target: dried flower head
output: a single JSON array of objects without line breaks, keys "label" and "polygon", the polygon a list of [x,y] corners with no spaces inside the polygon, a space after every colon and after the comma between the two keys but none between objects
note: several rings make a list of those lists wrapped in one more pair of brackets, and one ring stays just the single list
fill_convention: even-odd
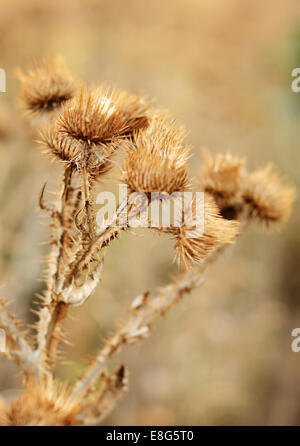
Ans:
[{"label": "dried flower head", "polygon": [[154,116],[150,124],[149,128],[142,132],[134,134],[127,157],[123,165],[122,174],[122,179],[129,187],[131,191],[147,193],[154,192],[165,192],[170,194],[174,192],[180,192],[186,190],[189,186],[189,181],[187,165],[186,163],[189,156],[189,147],[183,148],[182,144],[183,134],[183,128],[177,129],[173,122],[168,122],[166,117],[164,116]]},{"label": "dried flower head", "polygon": [[76,164],[80,167],[84,164],[85,168],[92,178],[96,179],[111,167],[111,156],[126,138],[130,138],[134,132],[148,125],[147,111],[148,105],[140,96],[129,95],[125,92],[120,92],[103,88],[92,90],[82,87],[77,95],[70,101],[64,105],[61,112],[48,128],[43,129],[40,134],[41,141],[46,147],[49,153],[59,160]]},{"label": "dried flower head", "polygon": [[27,71],[19,70],[18,72],[21,83],[21,99],[26,110],[35,113],[49,112],[54,110],[73,97],[76,91],[76,84],[73,78],[67,69],[63,61],[58,56],[55,59],[47,58],[39,65],[34,62],[31,64]]},{"label": "dried flower head", "polygon": [[250,216],[257,217],[266,224],[279,223],[286,221],[290,214],[292,204],[295,198],[295,189],[292,187],[283,183],[279,176],[272,170],[272,166],[269,164],[264,169],[256,170],[248,176],[244,186],[243,197],[250,210]]},{"label": "dried flower head", "polygon": [[81,407],[76,403],[69,404],[69,393],[63,386],[52,382],[42,383],[36,385],[32,384],[27,387],[26,393],[9,404],[0,406],[0,425],[5,426],[70,426],[78,424],[77,417]]},{"label": "dried flower head", "polygon": [[105,148],[109,146],[119,145],[120,141],[132,135],[134,131],[140,130],[148,125],[148,119],[147,114],[148,104],[142,97],[134,95],[129,95],[124,91],[121,92],[114,89],[102,87],[92,90],[82,87],[79,92],[72,101],[68,102],[63,108],[56,122],[56,129],[59,134],[74,143],[94,145],[99,145]]},{"label": "dried flower head", "polygon": [[204,155],[204,164],[201,174],[201,185],[205,192],[209,193],[213,197],[217,204],[223,217],[229,219],[248,221],[250,218],[257,217],[266,224],[283,222],[288,218],[295,195],[295,190],[290,186],[283,183],[277,174],[272,171],[271,164],[263,169],[257,170],[252,173],[248,173],[245,168],[245,162],[243,158],[229,154],[219,154],[212,156],[207,151]]},{"label": "dried flower head", "polygon": [[57,124],[55,119],[50,126],[45,127],[40,130],[40,137],[39,142],[46,147],[46,152],[48,153],[56,159],[66,162],[75,162],[78,158],[82,150],[82,146],[79,142],[75,143],[74,141],[66,138],[61,134],[57,130]]},{"label": "dried flower head", "polygon": [[245,166],[245,159],[239,156],[235,156],[229,153],[225,154],[219,153],[213,156],[207,151],[203,152],[204,163],[201,170],[200,181],[202,190],[206,192],[212,196],[216,202],[223,216],[228,219],[236,219],[242,208],[242,195],[241,193],[243,186],[246,173]]},{"label": "dried flower head", "polygon": [[[217,250],[220,246],[233,243],[238,233],[238,223],[235,221],[230,221],[225,219],[221,216],[218,208],[214,201],[209,195],[205,194],[201,215],[197,214],[198,210],[195,205],[194,199],[189,209],[185,209],[185,213],[192,213],[190,220],[191,222],[193,217],[199,223],[199,219],[203,219],[203,227],[200,223],[195,229],[189,227],[184,223],[180,228],[172,228],[171,232],[175,235],[176,242],[175,249],[175,258],[179,264],[182,259],[186,267],[194,263],[202,263]],[[184,221],[186,221],[186,215]]]}]

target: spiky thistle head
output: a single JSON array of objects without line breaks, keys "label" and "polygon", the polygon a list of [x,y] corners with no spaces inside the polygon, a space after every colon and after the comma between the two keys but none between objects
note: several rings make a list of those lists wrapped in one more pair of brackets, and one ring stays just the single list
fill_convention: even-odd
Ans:
[{"label": "spiky thistle head", "polygon": [[40,65],[33,61],[26,71],[19,69],[18,74],[21,81],[21,100],[26,111],[33,113],[39,113],[50,112],[57,109],[64,103],[75,95],[77,87],[76,83],[66,67],[63,61],[60,57],[52,58],[49,57],[44,59]]},{"label": "spiky thistle head", "polygon": [[155,115],[151,121],[149,128],[142,132],[135,133],[131,142],[128,153],[122,168],[122,181],[126,183],[131,191],[147,193],[154,192],[165,192],[169,194],[186,190],[189,186],[189,179],[187,165],[187,160],[189,156],[190,147],[184,147],[182,143],[184,132],[181,127],[177,128],[174,122],[170,122],[165,115]]},{"label": "spiky thistle head", "polygon": [[215,155],[210,154],[208,151],[203,151],[203,157],[204,161],[202,167],[200,175],[200,185],[202,190],[212,196],[216,202],[222,215],[226,218],[231,219],[236,219],[241,210],[242,204],[242,197],[241,193],[244,183],[246,173],[245,166],[245,159],[237,155],[219,153]]},{"label": "spiky thistle head", "polygon": [[104,148],[108,146],[118,145],[122,139],[132,136],[133,132],[145,128],[148,124],[148,119],[147,114],[148,104],[142,97],[135,95],[130,95],[126,92],[109,88],[101,87],[91,90],[85,87],[81,87],[78,95],[71,101],[64,106],[60,115],[58,116],[56,124],[57,132],[62,136],[76,143],[80,142],[84,144],[98,145]]},{"label": "spiky thistle head", "polygon": [[[201,264],[205,262],[220,246],[233,243],[238,233],[238,223],[235,221],[230,221],[223,218],[220,214],[218,207],[210,195],[205,194],[204,199],[199,208],[194,199],[189,206],[184,209],[184,215],[183,224],[178,228],[171,228],[171,232],[176,240],[174,257],[178,264],[183,261],[186,268],[195,263]],[[193,222],[197,223],[191,227],[185,222]]]},{"label": "spiky thistle head", "polygon": [[249,174],[245,167],[245,160],[238,156],[220,154],[212,155],[207,152],[204,155],[204,164],[201,172],[200,183],[203,190],[213,197],[216,202],[223,217],[228,219],[248,221],[255,217],[265,224],[280,223],[286,221],[289,216],[295,196],[295,190],[292,186],[285,184],[269,165],[262,169],[256,170]]},{"label": "spiky thistle head", "polygon": [[257,217],[259,220],[268,225],[285,222],[288,218],[290,214],[292,205],[296,195],[295,188],[283,182],[277,173],[272,170],[272,165],[268,164],[265,168],[254,171],[248,176],[244,186],[243,195],[243,199],[249,208],[251,217]]},{"label": "spiky thistle head", "polygon": [[62,384],[54,382],[50,378],[47,381],[39,384],[29,384],[24,395],[9,403],[1,405],[0,412],[0,425],[5,426],[70,426],[79,424],[77,419],[80,409],[78,402],[70,403],[69,400],[70,393]]},{"label": "spiky thistle head", "polygon": [[54,119],[50,126],[45,127],[40,130],[40,136],[39,141],[46,149],[46,153],[48,153],[53,159],[57,159],[64,162],[68,162],[75,163],[79,156],[81,152],[82,148],[80,142],[75,143],[74,141],[64,137],[63,135],[58,132],[57,125],[57,121],[58,120]]},{"label": "spiky thistle head", "polygon": [[46,147],[48,152],[57,159],[79,165],[85,164],[87,170],[93,178],[99,176],[110,167],[111,156],[121,145],[124,140],[131,137],[134,132],[147,126],[148,122],[147,112],[148,104],[141,96],[129,95],[125,92],[120,92],[116,90],[102,87],[92,90],[83,86],[75,97],[63,106],[62,110],[49,126],[40,132],[41,141]]}]

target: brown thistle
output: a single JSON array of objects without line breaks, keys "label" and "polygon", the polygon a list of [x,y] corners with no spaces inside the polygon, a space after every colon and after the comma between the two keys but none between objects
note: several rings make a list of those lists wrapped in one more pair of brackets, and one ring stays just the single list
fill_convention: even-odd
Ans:
[{"label": "brown thistle", "polygon": [[291,212],[292,204],[296,196],[295,188],[283,182],[279,176],[272,169],[271,163],[264,168],[255,171],[248,176],[244,186],[243,195],[244,202],[249,206],[250,217],[256,217],[262,222],[268,225],[279,224],[285,222],[288,218]]},{"label": "brown thistle", "polygon": [[[48,128],[41,130],[41,141],[52,155],[60,160],[76,164],[82,163],[84,158],[89,158],[90,154],[98,155],[98,165],[110,157],[126,138],[130,138],[134,131],[144,128],[149,124],[147,114],[148,104],[141,96],[128,95],[127,93],[101,87],[91,91],[86,87],[81,87],[79,93],[70,101],[64,105],[61,112]],[[89,169],[89,159],[86,159],[87,169]],[[95,166],[95,158],[91,163],[93,169]]]},{"label": "brown thistle", "polygon": [[[235,243],[234,242],[238,233],[238,226],[237,222],[227,220],[222,217],[218,208],[214,201],[210,196],[206,194],[204,200],[201,211],[201,215],[197,215],[197,211],[194,199],[189,208],[185,208],[185,218],[181,227],[177,228],[171,228],[170,232],[174,234],[176,240],[174,257],[179,265],[182,259],[186,269],[194,263],[203,264],[217,249],[223,245]],[[186,215],[190,215],[191,222],[193,217],[200,227],[191,228],[185,223]],[[203,220],[203,226],[200,224]]]},{"label": "brown thistle", "polygon": [[[134,132],[131,140],[127,141],[128,152],[122,170],[122,181],[127,183],[131,192],[157,192],[161,191],[169,193],[185,190],[188,186],[188,174],[186,162],[188,157],[189,148],[182,148],[183,128],[177,129],[173,123],[169,121],[165,115],[161,114],[155,114],[151,120],[148,128],[143,130]],[[117,237],[119,233],[125,229],[130,227],[130,216],[134,218],[134,213],[129,213],[132,208],[130,203],[121,203],[120,207],[110,223],[104,230],[99,233],[94,235],[90,242],[77,252],[74,260],[70,265],[67,271],[65,285],[69,285],[71,281],[79,274],[82,269],[87,267],[91,261],[97,257],[102,248],[108,245],[110,241]],[[124,205],[129,216],[129,220],[128,225],[124,226],[120,221],[124,211],[123,207]]]},{"label": "brown thistle", "polygon": [[54,120],[50,126],[45,127],[40,130],[40,135],[39,142],[46,148],[45,152],[56,159],[66,163],[66,162],[71,163],[79,157],[82,148],[79,142],[75,143],[71,140],[67,139],[62,135],[58,133],[57,129],[56,120]]},{"label": "brown thistle", "polygon": [[[141,96],[132,95],[109,88],[101,87],[91,90],[82,86],[77,96],[71,101],[64,106],[56,121],[56,133],[75,144],[88,145],[92,148],[98,145],[105,155],[105,153],[111,154],[115,149],[119,147],[121,141],[131,136],[133,132],[145,128],[148,124],[148,118],[147,116],[148,104]],[[69,160],[73,161],[72,153]]]},{"label": "brown thistle", "polygon": [[92,90],[82,86],[79,93],[70,101],[64,105],[61,112],[53,122],[51,127],[41,132],[41,138],[50,153],[60,160],[73,164],[80,173],[82,197],[84,202],[88,232],[93,234],[94,228],[91,200],[91,187],[96,180],[111,168],[111,158],[114,152],[119,149],[124,141],[132,136],[134,132],[146,127],[148,123],[147,111],[149,105],[141,96],[129,95],[125,92],[120,92],[116,90],[103,87]]},{"label": "brown thistle", "polygon": [[227,219],[239,220],[246,222],[256,217],[261,221],[267,224],[280,223],[286,221],[290,214],[292,204],[295,198],[295,191],[294,187],[284,183],[280,177],[273,171],[270,164],[263,169],[259,169],[249,173],[245,167],[245,160],[238,156],[218,154],[214,156],[205,151],[204,156],[204,164],[201,171],[200,182],[201,187],[210,195],[214,198],[220,210],[222,216]]},{"label": "brown thistle", "polygon": [[219,153],[214,156],[207,151],[203,151],[203,163],[200,175],[200,186],[202,190],[212,196],[220,209],[221,215],[227,219],[236,219],[241,212],[243,204],[242,195],[242,191],[246,173],[245,167],[245,159],[237,155]]},{"label": "brown thistle", "polygon": [[183,128],[176,128],[175,123],[169,121],[165,115],[155,115],[150,123],[149,128],[142,132],[135,133],[132,140],[129,144],[129,151],[122,168],[122,181],[126,183],[131,191],[147,193],[156,192],[164,192],[171,194],[174,192],[182,192],[190,187],[188,174],[187,161],[189,157],[190,147],[184,147],[182,142],[184,134]]},{"label": "brown thistle", "polygon": [[65,102],[73,97],[77,89],[76,84],[61,58],[57,57],[54,60],[48,57],[39,65],[33,61],[26,71],[18,69],[18,74],[21,81],[21,100],[26,111],[33,113],[38,113],[51,112],[59,107]]},{"label": "brown thistle", "polygon": [[[284,221],[288,216],[294,196],[293,188],[285,185],[268,168],[248,174],[241,158],[230,155],[206,156],[201,179],[205,191],[204,208],[199,211],[195,199],[184,209],[183,225],[170,224],[166,227],[156,227],[158,231],[169,234],[175,239],[175,256],[178,261],[182,259],[188,270],[175,276],[170,284],[159,288],[156,293],[146,291],[133,300],[127,320],[112,333],[71,390],[54,380],[54,372],[59,344],[63,338],[62,320],[66,317],[70,305],[81,305],[89,298],[99,283],[103,267],[103,250],[124,229],[130,228],[130,221],[125,220],[124,211],[132,209],[129,203],[121,203],[106,226],[98,232],[95,227],[93,207],[95,182],[110,169],[114,152],[125,142],[128,147],[127,157],[122,168],[122,177],[132,192],[145,192],[148,200],[151,192],[165,194],[161,201],[170,200],[173,193],[179,199],[189,187],[187,164],[189,149],[183,145],[184,131],[161,112],[151,114],[146,103],[142,98],[103,88],[92,90],[83,87],[73,99],[48,100],[54,90],[52,84],[45,82],[49,95],[44,94],[44,102],[32,103],[31,110],[50,110],[63,103],[62,109],[48,129],[42,132],[42,140],[54,159],[60,160],[64,169],[57,201],[54,206],[47,206],[44,197],[45,184],[39,196],[40,207],[50,216],[51,240],[51,252],[46,260],[47,268],[45,279],[47,287],[41,298],[35,338],[22,329],[20,324],[8,310],[5,302],[0,300],[0,325],[6,330],[8,343],[8,357],[19,365],[25,378],[26,388],[25,394],[11,403],[0,403],[0,425],[51,425],[98,424],[104,419],[127,389],[127,372],[123,365],[110,375],[104,370],[110,359],[125,346],[141,341],[149,335],[152,324],[185,295],[202,284],[207,267],[223,252],[222,247],[235,241],[238,229],[245,227],[239,222],[247,222],[256,217],[267,223]],[[31,74],[23,77],[23,86],[35,77]],[[192,226],[195,219],[200,226]],[[38,78],[44,73],[40,69]]]},{"label": "brown thistle", "polygon": [[70,393],[65,386],[48,378],[47,380],[38,384],[30,383],[27,388],[26,393],[9,404],[0,407],[0,426],[71,426],[80,424],[77,417],[81,408],[78,402],[70,404],[69,399]]}]

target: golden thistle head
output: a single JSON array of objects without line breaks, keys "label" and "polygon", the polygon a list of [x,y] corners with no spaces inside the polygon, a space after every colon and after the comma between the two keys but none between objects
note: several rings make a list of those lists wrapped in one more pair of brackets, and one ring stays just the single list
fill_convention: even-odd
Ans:
[{"label": "golden thistle head", "polygon": [[[176,241],[175,248],[175,258],[179,264],[182,260],[186,267],[196,263],[200,264],[205,262],[219,247],[226,244],[230,244],[234,242],[238,233],[238,223],[235,221],[230,221],[223,218],[220,214],[218,207],[212,197],[206,194],[199,210],[194,199],[188,209],[186,207],[184,213],[185,213],[183,225],[178,228],[174,228],[170,231],[174,236]],[[194,229],[189,227],[184,221],[195,221],[198,225]],[[190,219],[185,218],[190,214]],[[204,224],[199,224],[200,220]]]},{"label": "golden thistle head", "polygon": [[36,385],[32,384],[28,386],[25,394],[9,403],[0,405],[0,426],[71,426],[79,424],[77,419],[80,409],[79,403],[70,403],[69,399],[70,393],[62,386],[47,379],[47,383],[41,383]]},{"label": "golden thistle head", "polygon": [[63,108],[56,121],[56,129],[58,134],[75,143],[94,145],[98,145],[103,147],[119,145],[120,141],[131,136],[136,131],[146,127],[148,123],[147,111],[148,105],[142,97],[128,94],[124,91],[121,92],[114,89],[100,87],[94,90],[90,90],[83,86],[72,101],[68,102]]},{"label": "golden thistle head", "polygon": [[42,130],[40,134],[41,141],[46,147],[49,153],[59,160],[76,164],[80,167],[84,164],[88,172],[93,178],[110,168],[111,155],[120,147],[123,141],[132,136],[134,132],[147,126],[148,122],[147,112],[148,106],[143,98],[103,87],[92,90],[82,87],[77,95],[63,106],[61,111],[49,127]]},{"label": "golden thistle head", "polygon": [[207,151],[204,151],[203,156],[204,160],[200,175],[200,185],[202,190],[212,196],[217,204],[222,215],[228,219],[236,219],[241,210],[242,202],[241,204],[242,198],[241,193],[246,172],[245,169],[245,159],[228,153],[225,154],[219,153],[214,156]]},{"label": "golden thistle head", "polygon": [[182,141],[184,133],[182,128],[176,128],[173,122],[168,122],[165,116],[156,115],[151,121],[149,128],[142,132],[134,134],[132,140],[129,144],[130,147],[122,169],[122,181],[128,185],[131,191],[147,193],[154,192],[165,192],[170,194],[174,192],[180,192],[186,190],[189,186],[189,179],[187,165],[187,160],[189,156],[189,148],[182,145]]},{"label": "golden thistle head", "polygon": [[75,81],[67,69],[63,61],[58,57],[54,59],[47,58],[39,65],[33,62],[26,71],[20,70],[18,72],[21,83],[21,99],[24,107],[28,112],[37,113],[50,112],[58,108],[65,102],[73,97],[77,89]]},{"label": "golden thistle head", "polygon": [[257,170],[250,173],[246,170],[244,159],[230,154],[224,155],[222,154],[212,155],[205,153],[200,183],[203,190],[213,197],[216,202],[223,217],[229,219],[243,220],[246,221],[255,217],[261,221],[268,224],[284,222],[290,215],[291,207],[295,197],[295,188],[285,184],[276,173],[275,174],[270,165],[263,169]]},{"label": "golden thistle head", "polygon": [[259,218],[262,222],[268,225],[276,223],[282,223],[287,220],[291,212],[292,204],[296,195],[295,188],[284,183],[278,175],[272,170],[272,166],[269,164],[264,168],[249,174],[245,183],[243,193],[243,198],[249,209],[250,216]]}]

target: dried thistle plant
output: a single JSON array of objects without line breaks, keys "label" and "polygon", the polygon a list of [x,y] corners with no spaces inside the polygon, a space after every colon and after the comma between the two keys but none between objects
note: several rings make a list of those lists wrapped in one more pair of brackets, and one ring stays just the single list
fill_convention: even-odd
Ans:
[{"label": "dried thistle plant", "polygon": [[253,218],[257,218],[263,223],[267,225],[278,224],[285,222],[289,217],[292,203],[295,198],[295,189],[280,178],[280,176],[272,169],[272,165],[268,164],[265,168],[256,170],[252,172],[248,172],[245,166],[245,159],[229,154],[218,154],[214,157],[206,151],[204,154],[204,163],[202,167],[200,178],[200,187],[206,192],[213,197],[217,204],[223,217],[230,220],[237,220],[245,222]]},{"label": "dried thistle plant", "polygon": [[65,102],[73,97],[76,91],[76,83],[66,67],[63,61],[59,56],[54,59],[47,57],[40,65],[33,61],[26,71],[18,70],[19,76],[22,82],[20,97],[25,110],[30,113],[38,113],[51,112],[59,107]]},{"label": "dried thistle plant", "polygon": [[187,161],[189,157],[190,147],[183,147],[184,129],[180,127],[176,127],[176,123],[169,120],[167,116],[158,114],[153,116],[148,128],[143,132],[135,132],[132,139],[129,143],[129,152],[122,169],[122,181],[126,183],[132,192],[142,192],[148,194],[152,192],[165,192],[169,194],[176,192],[181,192],[190,188],[188,172]]},{"label": "dried thistle plant", "polygon": [[[50,218],[51,248],[49,256],[46,260],[45,291],[41,296],[34,336],[22,326],[8,310],[4,299],[0,303],[0,325],[7,333],[7,357],[17,363],[24,376],[25,393],[12,403],[2,402],[0,408],[0,424],[5,425],[85,425],[101,423],[114,407],[127,389],[129,373],[123,365],[110,375],[107,370],[110,359],[124,347],[142,340],[149,335],[151,326],[159,316],[163,314],[184,296],[202,284],[207,269],[223,251],[224,246],[235,242],[238,234],[245,227],[244,223],[256,218],[265,223],[281,223],[288,218],[294,196],[294,189],[284,184],[269,168],[249,173],[245,167],[245,161],[237,156],[218,154],[214,156],[206,152],[199,181],[205,193],[203,210],[204,230],[193,229],[192,237],[188,234],[191,230],[186,224],[158,226],[153,229],[174,238],[175,258],[186,265],[186,271],[178,273],[169,284],[152,293],[147,290],[133,300],[127,320],[110,336],[73,387],[61,384],[54,376],[60,344],[65,341],[63,322],[71,305],[81,305],[91,296],[102,276],[104,251],[122,230],[131,230],[131,223],[143,206],[135,207],[128,201],[122,202],[104,227],[97,228],[95,218],[95,183],[111,169],[113,154],[123,148],[126,155],[120,170],[120,178],[133,193],[145,194],[147,205],[152,193],[158,193],[159,201],[170,200],[172,193],[179,197],[192,187],[187,164],[191,149],[184,144],[185,131],[163,112],[151,109],[145,98],[102,87],[93,90],[83,86],[76,92],[71,76],[53,60],[21,73],[21,95],[27,109],[41,114],[50,109],[53,113],[52,120],[40,133],[40,141],[51,158],[60,162],[62,167],[61,188],[54,207],[45,203],[43,185],[39,198],[40,207]],[[196,203],[193,199],[183,211],[198,219]]]}]

